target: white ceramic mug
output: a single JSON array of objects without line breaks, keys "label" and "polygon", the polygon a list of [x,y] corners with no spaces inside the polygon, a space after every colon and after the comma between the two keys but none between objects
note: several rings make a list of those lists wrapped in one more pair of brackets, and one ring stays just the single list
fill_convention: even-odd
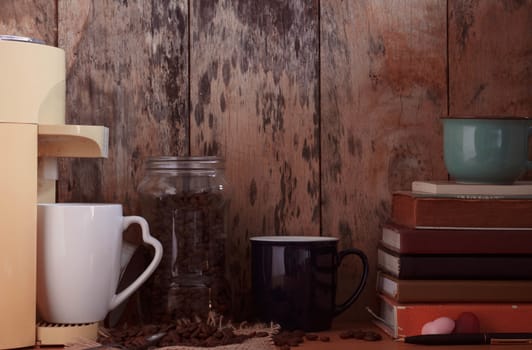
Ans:
[{"label": "white ceramic mug", "polygon": [[[39,313],[43,320],[53,323],[68,324],[90,323],[103,320],[108,312],[119,305],[144,283],[157,267],[162,257],[162,247],[159,241],[150,235],[148,224],[144,218],[137,216],[123,216],[121,204],[56,203],[38,204],[37,275],[37,304]],[[150,264],[135,281],[117,295],[116,290],[119,281],[123,231],[133,223],[140,224],[143,242],[154,248],[155,254]]]}]

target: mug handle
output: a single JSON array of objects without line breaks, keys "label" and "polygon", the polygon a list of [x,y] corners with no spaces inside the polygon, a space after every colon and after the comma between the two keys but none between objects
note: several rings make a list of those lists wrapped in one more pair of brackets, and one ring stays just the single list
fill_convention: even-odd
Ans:
[{"label": "mug handle", "polygon": [[367,281],[369,269],[368,259],[364,252],[358,249],[354,248],[343,250],[338,253],[338,260],[337,267],[339,267],[344,257],[351,254],[355,255],[359,257],[362,263],[363,268],[359,283],[355,290],[349,298],[344,302],[338,305],[335,305],[334,316],[337,316],[346,310],[350,306],[354,303],[354,302],[359,296],[364,288]]},{"label": "mug handle", "polygon": [[155,252],[153,259],[145,270],[130,285],[119,293],[114,295],[110,303],[109,310],[112,310],[122,303],[126,299],[146,281],[154,271],[161,261],[163,248],[160,242],[152,236],[151,237],[148,224],[145,219],[139,216],[127,216],[123,218],[122,230],[124,231],[132,224],[136,223],[140,225],[142,230],[142,237],[143,241],[154,248]]}]

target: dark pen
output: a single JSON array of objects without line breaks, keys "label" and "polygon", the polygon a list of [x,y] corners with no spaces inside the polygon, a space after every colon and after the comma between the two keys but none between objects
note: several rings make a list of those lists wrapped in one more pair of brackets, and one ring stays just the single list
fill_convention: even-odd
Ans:
[{"label": "dark pen", "polygon": [[436,334],[424,335],[410,336],[398,339],[400,341],[411,344],[434,345],[468,345],[491,344],[532,344],[532,333],[453,333],[449,334]]}]

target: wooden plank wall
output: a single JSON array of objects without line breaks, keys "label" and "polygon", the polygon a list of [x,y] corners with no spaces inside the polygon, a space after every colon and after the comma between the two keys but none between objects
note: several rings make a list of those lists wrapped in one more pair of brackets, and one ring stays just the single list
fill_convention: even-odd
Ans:
[{"label": "wooden plank wall", "polygon": [[[369,254],[371,273],[367,288],[357,303],[341,318],[366,320],[365,305],[375,305],[375,252],[381,225],[389,216],[391,192],[409,188],[411,180],[447,178],[442,157],[440,116],[447,114],[485,114],[532,115],[532,0],[356,0],[298,1],[282,0],[168,0],[154,1],[132,0],[1,0],[0,5],[0,32],[41,38],[67,50],[67,123],[98,124],[110,127],[110,154],[108,160],[63,159],[58,187],[59,201],[98,201],[123,203],[127,214],[139,213],[139,203],[136,188],[142,176],[142,158],[152,155],[223,155],[227,160],[227,176],[232,185],[229,246],[229,268],[238,316],[246,317],[249,304],[249,236],[276,233],[338,236],[341,248],[357,247]],[[346,296],[359,269],[356,261],[349,261],[341,268],[339,298]]]},{"label": "wooden plank wall", "polygon": [[[387,218],[390,211],[390,199],[392,191],[408,189],[413,179],[441,179],[446,177],[442,156],[441,132],[438,118],[446,113],[447,103],[446,78],[446,3],[438,0],[420,0],[382,1],[368,0],[363,1],[323,1],[321,12],[321,114],[322,226],[325,233],[341,237],[341,247],[359,247],[365,251],[372,262],[376,261],[376,247],[379,237],[379,227]],[[364,316],[364,306],[371,303],[374,296],[375,266],[372,266],[372,273],[361,299],[351,310],[357,316]],[[346,281],[353,280],[353,271],[360,270],[356,267],[344,269],[339,292],[345,296],[352,289]]]},{"label": "wooden plank wall", "polygon": [[84,1],[58,1],[59,47],[65,48],[67,55],[67,122],[73,124],[106,125],[110,130],[109,159],[75,159],[64,161],[58,191],[59,198],[66,201],[99,201],[123,203],[127,213],[139,213],[137,186],[143,175],[142,167],[145,156],[178,154],[184,155],[189,152],[188,57],[188,7],[186,1]]},{"label": "wooden plank wall", "polygon": [[521,115],[531,115],[532,111],[532,14],[531,1],[453,1],[449,2],[449,111],[451,115],[467,114],[486,115],[494,114]]},{"label": "wooden plank wall", "polygon": [[191,121],[191,155],[223,154],[227,160],[227,177],[230,183],[232,201],[228,242],[229,274],[233,277],[232,285],[234,300],[245,300],[234,312],[243,313],[249,309],[249,257],[248,240],[250,236],[280,233],[314,235],[320,235],[319,124],[319,77],[318,2],[305,0],[291,1],[231,1],[193,1],[190,9],[191,27],[190,59]]},{"label": "wooden plank wall", "polygon": [[57,21],[56,0],[37,0],[33,1],[29,0],[16,1],[11,0],[7,1],[0,1],[0,33],[25,36],[37,38],[44,40],[48,44],[57,46]]}]

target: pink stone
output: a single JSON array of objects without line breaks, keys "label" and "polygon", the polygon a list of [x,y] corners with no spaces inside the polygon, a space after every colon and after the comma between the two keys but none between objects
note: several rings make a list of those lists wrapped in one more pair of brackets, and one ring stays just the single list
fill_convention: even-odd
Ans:
[{"label": "pink stone", "polygon": [[447,334],[452,333],[455,327],[455,321],[448,317],[440,317],[423,325],[421,332],[422,335],[429,334]]}]

